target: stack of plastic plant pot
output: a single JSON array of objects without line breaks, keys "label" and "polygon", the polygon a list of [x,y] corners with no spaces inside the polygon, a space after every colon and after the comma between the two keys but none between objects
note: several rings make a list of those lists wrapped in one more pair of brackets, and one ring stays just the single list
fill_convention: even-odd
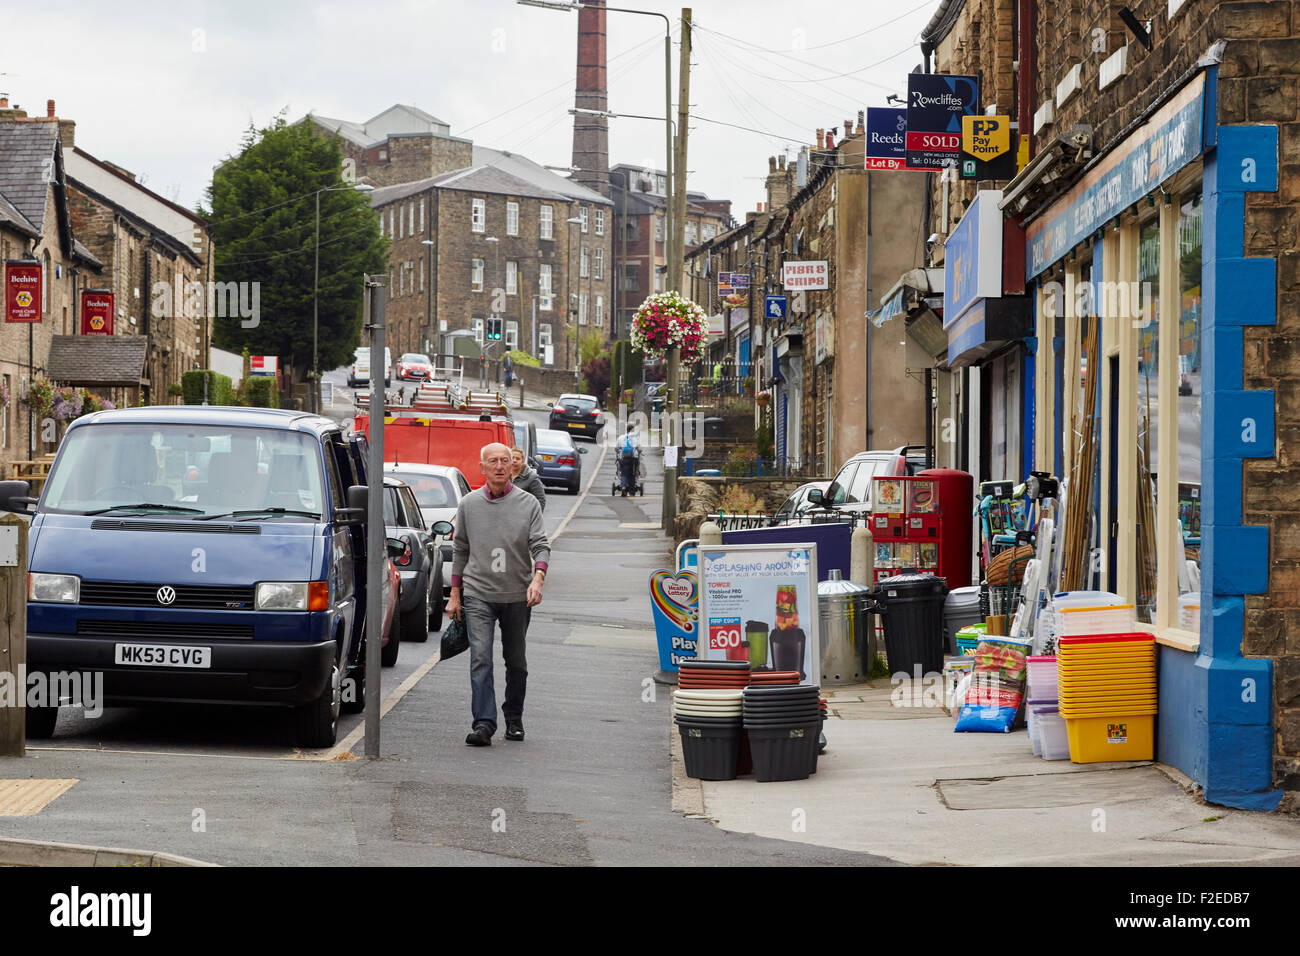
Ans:
[{"label": "stack of plastic plant pot", "polygon": [[1067,726],[1070,760],[1081,763],[1154,759],[1154,726],[1158,705],[1156,649],[1152,635],[1141,633],[1117,633],[1061,637],[1058,652],[1059,712]]},{"label": "stack of plastic plant pot", "polygon": [[813,685],[779,685],[775,686],[751,686],[743,692],[743,722],[750,740],[755,778],[760,782],[805,779],[815,771],[822,718],[820,687]]},{"label": "stack of plastic plant pot", "polygon": [[[1059,754],[1060,748],[1043,750],[1044,736],[1040,733],[1039,718],[1040,713],[1047,716],[1049,722],[1054,719],[1059,721],[1058,670],[1056,656],[1028,656],[1027,661],[1027,686],[1025,710],[1032,750],[1035,755],[1044,755],[1049,759],[1065,759],[1068,755],[1068,745],[1065,754],[1058,756],[1046,756],[1048,754]],[[1065,729],[1063,722],[1059,729],[1062,735]]]},{"label": "stack of plastic plant pot", "polygon": [[673,714],[680,733],[687,776],[705,780],[730,780],[738,776],[742,725],[742,689],[680,689],[673,691]]},{"label": "stack of plastic plant pot", "polygon": [[680,662],[678,672],[678,687],[685,689],[743,689],[752,681],[749,662],[713,660],[690,660]]}]

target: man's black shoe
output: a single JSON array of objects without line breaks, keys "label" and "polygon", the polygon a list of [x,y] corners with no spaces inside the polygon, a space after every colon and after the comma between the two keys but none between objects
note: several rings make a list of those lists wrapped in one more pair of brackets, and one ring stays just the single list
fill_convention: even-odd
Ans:
[{"label": "man's black shoe", "polygon": [[470,746],[474,746],[478,747],[491,745],[491,733],[487,727],[481,726],[473,729],[466,737],[466,744]]},{"label": "man's black shoe", "polygon": [[508,720],[506,724],[505,739],[515,741],[520,741],[524,739],[524,729],[521,720]]}]

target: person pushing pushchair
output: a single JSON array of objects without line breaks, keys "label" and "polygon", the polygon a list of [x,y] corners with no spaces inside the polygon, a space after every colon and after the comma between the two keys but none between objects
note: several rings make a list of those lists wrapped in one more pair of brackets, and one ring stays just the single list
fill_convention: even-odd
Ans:
[{"label": "person pushing pushchair", "polygon": [[635,494],[639,489],[639,480],[641,465],[641,451],[634,432],[634,426],[629,424],[627,432],[619,442],[618,464],[619,484],[618,489],[624,498],[631,494]]}]

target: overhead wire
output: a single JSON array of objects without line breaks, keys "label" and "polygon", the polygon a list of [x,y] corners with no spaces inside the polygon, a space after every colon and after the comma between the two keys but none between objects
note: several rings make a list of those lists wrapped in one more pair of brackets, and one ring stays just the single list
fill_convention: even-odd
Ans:
[{"label": "overhead wire", "polygon": [[[811,77],[803,73],[799,73],[788,66],[784,67],[799,78],[775,77],[760,73],[747,67],[747,71],[758,77],[776,82],[795,83],[814,83],[823,84],[830,80],[846,78],[874,87],[891,91],[896,89],[855,75],[875,68],[910,51],[916,44],[916,40],[906,47],[882,59],[852,71],[820,77]],[[788,54],[768,49],[718,30],[693,24],[697,29],[745,46],[753,51],[792,60],[801,66],[825,69]],[[836,91],[840,95],[845,95]]]}]

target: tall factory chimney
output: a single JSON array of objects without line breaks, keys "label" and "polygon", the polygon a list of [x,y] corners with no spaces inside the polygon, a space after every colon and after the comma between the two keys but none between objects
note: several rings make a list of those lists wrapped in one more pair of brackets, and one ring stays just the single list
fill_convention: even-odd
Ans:
[{"label": "tall factory chimney", "polygon": [[[586,5],[578,12],[578,36],[575,105],[577,109],[604,112],[608,109],[606,61],[606,21],[605,0],[586,0]],[[572,164],[580,171],[573,173],[573,179],[598,191],[607,197],[611,195],[610,180],[608,172],[608,121],[605,117],[577,113],[574,118]]]}]

